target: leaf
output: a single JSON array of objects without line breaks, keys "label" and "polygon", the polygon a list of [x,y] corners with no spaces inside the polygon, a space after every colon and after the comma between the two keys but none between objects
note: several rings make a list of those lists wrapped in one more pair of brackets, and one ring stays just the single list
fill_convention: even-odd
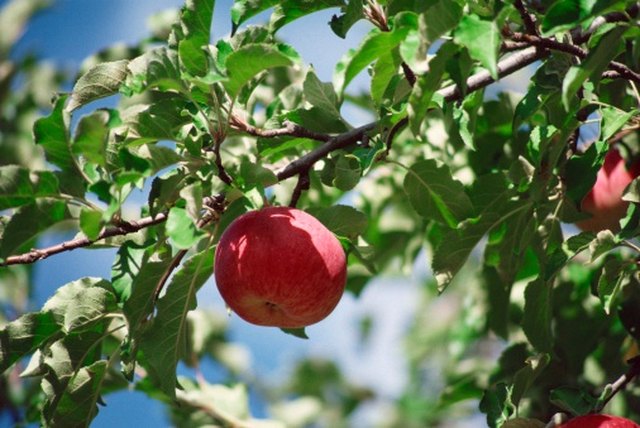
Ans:
[{"label": "leaf", "polygon": [[607,141],[626,124],[628,123],[631,118],[639,114],[639,111],[635,109],[628,112],[622,112],[618,109],[610,106],[605,106],[600,109],[601,119],[601,124],[600,141]]},{"label": "leaf", "polygon": [[11,218],[4,230],[0,244],[0,259],[15,254],[28,244],[42,232],[48,228],[60,222],[72,218],[66,202],[49,198],[41,198],[30,204],[20,207]]},{"label": "leaf", "polygon": [[361,19],[364,19],[363,6],[363,0],[348,0],[347,6],[342,6],[342,15],[333,15],[329,23],[332,30],[335,34],[344,39],[347,33],[353,25]]},{"label": "leaf", "polygon": [[129,144],[141,144],[160,141],[161,140],[180,141],[180,133],[184,125],[191,123],[190,118],[182,112],[186,107],[185,101],[182,97],[172,96],[163,99],[143,108],[131,113],[135,113],[123,117],[124,125],[127,129],[127,139]]},{"label": "leaf", "polygon": [[172,207],[169,212],[166,224],[166,230],[172,242],[177,248],[184,249],[188,249],[195,245],[203,235],[201,231],[197,229],[193,219],[188,214],[185,208]]},{"label": "leaf", "polygon": [[509,188],[509,184],[503,174],[493,174],[479,177],[469,193],[473,199],[473,204],[478,214],[476,218],[464,221],[457,229],[446,233],[433,255],[432,267],[440,292],[450,283],[464,264],[474,248],[486,233],[501,224],[501,222],[527,208],[527,204],[512,199],[514,191]]},{"label": "leaf", "polygon": [[618,239],[611,231],[607,229],[598,232],[594,239],[589,243],[588,247],[590,255],[589,263],[592,263],[598,259],[599,257],[615,248],[619,243]]},{"label": "leaf", "polygon": [[93,241],[97,239],[103,226],[102,218],[103,214],[101,211],[85,208],[83,208],[80,214],[79,220],[80,228],[87,238]]},{"label": "leaf", "polygon": [[109,130],[109,125],[110,115],[108,111],[103,110],[99,110],[82,117],[78,123],[72,145],[72,150],[74,154],[81,155],[90,163],[106,167],[107,149]]},{"label": "leaf", "polygon": [[541,27],[545,35],[549,35],[576,27],[585,20],[603,15],[607,11],[622,11],[627,7],[627,3],[623,1],[596,1],[574,0],[557,0],[549,8],[543,16]]},{"label": "leaf", "polygon": [[356,156],[349,154],[341,154],[335,159],[334,170],[334,175],[332,183],[335,187],[341,190],[346,191],[353,189],[359,182],[362,172],[360,162]]},{"label": "leaf", "polygon": [[82,367],[68,384],[57,405],[54,412],[49,418],[45,426],[50,427],[89,427],[91,422],[96,416],[98,412],[98,408],[96,404],[99,400],[103,382],[109,365],[108,361],[104,360],[99,360],[86,367]]},{"label": "leaf", "polygon": [[396,48],[380,56],[375,63],[372,69],[371,86],[371,96],[372,100],[376,106],[380,106],[385,101],[384,97],[386,92],[394,78],[394,77],[398,75],[398,70],[402,61],[402,59],[397,48]]},{"label": "leaf", "polygon": [[429,45],[437,41],[441,37],[457,26],[463,15],[463,11],[460,4],[453,0],[438,0],[427,2],[429,6],[427,10],[422,14],[426,25],[426,39]]},{"label": "leaf", "polygon": [[417,29],[417,17],[415,14],[405,13],[397,16],[395,26],[391,32],[381,32],[374,30],[366,37],[357,49],[351,51],[338,63],[334,72],[333,83],[339,96],[341,96],[348,85],[366,66],[392,51],[405,39],[411,29]]},{"label": "leaf", "polygon": [[311,1],[285,0],[276,3],[270,21],[270,28],[272,33],[276,32],[281,28],[297,19],[318,11],[328,8],[342,6],[344,5],[344,0],[319,0]]},{"label": "leaf", "polygon": [[187,313],[196,308],[196,293],[205,282],[213,274],[213,267],[215,247],[210,248],[193,256],[185,262],[179,271],[173,276],[165,294],[157,303],[157,314],[150,328],[143,333],[140,344],[140,348],[145,355],[146,365],[149,374],[162,391],[171,398],[175,398],[176,378],[176,369],[179,359],[186,354],[187,336]]},{"label": "leaf", "polygon": [[276,67],[284,67],[292,65],[294,61],[298,60],[297,54],[294,53],[284,45],[252,44],[242,47],[229,55],[226,60],[226,66],[228,74],[228,78],[223,84],[232,98],[235,98],[246,84],[259,73],[268,69]]},{"label": "leaf", "polygon": [[33,352],[45,342],[51,338],[61,330],[55,321],[52,313],[48,312],[36,312],[26,314],[7,324],[0,331],[0,373],[5,371],[20,359]]},{"label": "leaf", "polygon": [[58,289],[54,295],[44,304],[42,310],[53,314],[55,320],[62,328],[65,333],[84,330],[101,320],[107,315],[117,310],[116,298],[111,285],[109,281],[100,278],[87,277],[68,283]]},{"label": "leaf", "polygon": [[488,427],[493,428],[497,428],[502,427],[503,423],[507,421],[514,410],[513,404],[511,402],[511,391],[505,383],[500,383],[489,389],[486,390],[479,404],[479,410],[488,416],[486,418]]},{"label": "leaf", "polygon": [[25,168],[15,165],[8,165],[4,166],[0,166],[0,211],[10,208],[18,207],[26,204],[33,203],[36,198],[50,196],[56,196],[59,192],[58,185],[58,181],[54,173],[47,171],[31,171]]},{"label": "leaf", "polygon": [[540,279],[536,279],[527,285],[524,296],[525,300],[524,311],[522,321],[522,329],[530,343],[540,352],[550,352],[553,345],[553,337],[551,325],[552,315],[551,311],[552,307],[552,285]]},{"label": "leaf", "polygon": [[479,62],[488,69],[493,79],[498,80],[498,70],[497,66],[498,54],[500,46],[500,33],[496,23],[492,21],[487,21],[482,19],[476,15],[464,15],[460,21],[454,35],[454,42],[467,48],[471,57]]},{"label": "leaf", "polygon": [[610,315],[612,308],[616,307],[621,297],[621,291],[625,285],[630,283],[632,273],[627,269],[622,261],[615,257],[609,257],[605,262],[597,284],[597,291],[605,312]]},{"label": "leaf", "polygon": [[173,50],[164,47],[160,47],[149,51],[131,60],[127,65],[128,75],[125,81],[120,88],[120,92],[126,96],[130,96],[141,93],[149,89],[158,89],[161,91],[180,91],[183,87],[179,67],[178,54]]},{"label": "leaf", "polygon": [[209,44],[210,40],[210,31],[215,3],[215,0],[187,0],[181,12],[181,26],[183,33],[178,42],[178,51],[181,62],[185,69],[191,74],[195,76],[201,76],[206,74],[208,69],[207,56],[203,48]]},{"label": "leaf", "polygon": [[309,337],[306,332],[305,327],[300,327],[302,328],[280,328],[282,329],[280,330],[289,335],[303,339],[309,339]]},{"label": "leaf", "polygon": [[117,60],[119,61],[106,62],[100,63],[91,68],[83,75],[78,79],[73,88],[70,101],[66,108],[66,112],[71,112],[82,106],[98,99],[118,93],[120,87],[127,77],[128,73],[127,67],[129,60]]},{"label": "leaf", "polygon": [[566,111],[569,111],[571,102],[585,81],[588,79],[595,83],[599,82],[602,74],[610,62],[617,56],[622,46],[620,42],[628,27],[624,26],[616,26],[602,38],[596,47],[590,50],[588,55],[579,65],[571,67],[566,74],[562,83],[562,101]]},{"label": "leaf", "polygon": [[311,214],[318,219],[321,223],[335,234],[339,236],[343,236],[348,238],[354,240],[365,232],[367,227],[368,221],[367,216],[363,213],[350,206],[344,205],[335,205],[335,206],[319,208],[313,208],[306,210]]},{"label": "leaf", "polygon": [[232,36],[236,32],[238,28],[242,23],[261,12],[279,3],[275,0],[235,0],[231,8],[232,32]]},{"label": "leaf", "polygon": [[579,415],[586,414],[592,411],[597,401],[597,399],[584,390],[572,387],[562,387],[551,390],[549,397],[550,402],[561,409],[569,412],[573,415]]},{"label": "leaf", "polygon": [[549,354],[541,354],[534,357],[527,358],[526,362],[526,366],[516,372],[513,382],[512,397],[512,402],[517,407],[524,396],[527,390],[532,386],[535,381],[541,374],[550,362],[551,358]]},{"label": "leaf", "polygon": [[443,164],[439,165],[435,160],[430,159],[416,162],[408,171],[404,180],[404,189],[409,198],[411,204],[418,214],[426,218],[446,224],[449,228],[456,228],[460,222],[473,214],[473,207],[471,201],[465,192],[462,184],[453,178],[448,167]]},{"label": "leaf", "polygon": [[340,118],[340,114],[338,104],[338,98],[331,83],[324,83],[319,80],[312,68],[310,68],[306,76],[303,86],[304,97],[307,102],[316,107],[339,118]]},{"label": "leaf", "polygon": [[34,123],[33,129],[35,142],[43,147],[47,161],[57,166],[64,171],[70,171],[74,169],[74,161],[72,156],[70,140],[68,132],[69,114],[63,110],[68,95],[61,95],[55,102],[54,107],[49,116],[38,119]]},{"label": "leaf", "polygon": [[449,59],[456,53],[457,47],[451,43],[445,43],[440,48],[437,55],[429,62],[429,71],[421,75],[412,89],[409,101],[408,111],[410,128],[416,136],[420,134],[420,126],[425,117],[427,112],[431,107],[431,101],[433,96],[440,85]]},{"label": "leaf", "polygon": [[[141,258],[141,262],[137,264],[137,258],[135,252],[128,248],[128,251],[121,255],[120,264],[118,268],[118,285],[127,287],[130,291],[124,290],[123,293],[124,302],[123,311],[128,323],[130,331],[130,336],[135,337],[140,334],[139,328],[143,321],[153,312],[154,304],[153,298],[156,290],[161,279],[167,271],[171,262],[171,257],[166,253],[159,251],[151,255],[145,255]],[[127,253],[131,256],[129,266],[125,263]],[[140,269],[130,269],[138,265]]]}]

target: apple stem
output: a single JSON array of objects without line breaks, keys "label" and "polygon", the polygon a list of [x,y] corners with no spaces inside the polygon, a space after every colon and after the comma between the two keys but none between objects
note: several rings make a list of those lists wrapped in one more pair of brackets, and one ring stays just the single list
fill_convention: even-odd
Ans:
[{"label": "apple stem", "polygon": [[595,413],[600,413],[602,410],[616,394],[626,388],[627,385],[640,375],[640,354],[626,361],[630,366],[627,372],[615,381],[611,386],[610,393],[602,400],[597,405],[594,410]]}]

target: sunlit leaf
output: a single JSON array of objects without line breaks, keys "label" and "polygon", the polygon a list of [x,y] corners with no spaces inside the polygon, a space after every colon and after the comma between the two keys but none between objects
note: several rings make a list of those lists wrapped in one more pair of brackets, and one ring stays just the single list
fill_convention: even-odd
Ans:
[{"label": "sunlit leaf", "polygon": [[120,87],[127,77],[128,74],[127,67],[129,60],[119,60],[117,61],[100,63],[90,69],[78,79],[73,88],[70,101],[66,107],[66,111],[70,112],[78,108],[95,100],[118,93]]},{"label": "sunlit leaf", "polygon": [[55,102],[54,108],[50,115],[39,119],[34,123],[33,130],[36,143],[40,145],[44,148],[46,159],[51,163],[57,166],[64,171],[71,171],[74,167],[74,161],[72,157],[71,144],[68,130],[69,122],[69,114],[63,109],[68,95],[61,95]]},{"label": "sunlit leaf", "polygon": [[455,42],[467,48],[471,57],[480,62],[483,66],[487,68],[493,78],[498,80],[498,72],[497,63],[500,44],[500,32],[495,22],[482,19],[476,15],[464,15],[460,21],[459,25],[455,32],[454,38]]}]

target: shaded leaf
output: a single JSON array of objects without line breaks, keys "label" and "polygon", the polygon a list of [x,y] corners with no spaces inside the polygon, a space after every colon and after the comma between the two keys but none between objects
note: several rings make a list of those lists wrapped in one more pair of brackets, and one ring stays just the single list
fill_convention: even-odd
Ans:
[{"label": "shaded leaf", "polygon": [[64,109],[64,105],[68,95],[61,95],[55,102],[53,110],[49,116],[38,119],[34,123],[33,129],[35,142],[43,147],[47,161],[55,165],[64,171],[71,171],[74,167],[74,161],[72,157],[70,139],[68,131],[69,115]]},{"label": "shaded leaf", "polygon": [[335,234],[339,236],[343,236],[353,240],[359,235],[363,234],[367,228],[368,220],[365,214],[350,206],[344,205],[335,205],[335,206],[319,208],[311,208],[307,210],[311,214],[318,219],[321,223]]},{"label": "shaded leaf", "polygon": [[536,279],[528,284],[525,290],[525,302],[522,323],[522,328],[529,341],[538,351],[545,352],[551,351],[553,343],[553,337],[551,325],[552,317],[552,284],[546,282],[540,279]]},{"label": "shaded leaf", "polygon": [[168,285],[166,293],[157,303],[157,313],[150,328],[144,332],[141,339],[140,348],[144,354],[148,371],[153,380],[165,394],[171,398],[175,397],[177,363],[181,357],[187,354],[187,314],[196,307],[196,292],[212,274],[215,248],[212,247],[189,258],[175,274]]},{"label": "shaded leaf", "polygon": [[0,331],[0,374],[6,370],[17,361],[21,358],[33,352],[47,340],[51,338],[60,331],[60,327],[55,321],[52,313],[48,312],[37,312],[26,314],[15,320],[5,325]]},{"label": "shaded leaf", "polygon": [[333,15],[329,24],[335,34],[344,39],[348,31],[355,23],[364,18],[363,7],[363,0],[348,0],[347,6],[342,6],[342,15]]},{"label": "shaded leaf", "polygon": [[99,110],[81,118],[76,128],[72,149],[74,154],[80,155],[89,162],[105,167],[107,162],[107,147],[108,143],[110,115],[108,111],[104,110]]},{"label": "shaded leaf", "polygon": [[148,89],[152,89],[156,88],[162,91],[172,90],[179,91],[182,89],[182,85],[178,61],[178,54],[173,50],[164,47],[160,47],[144,53],[144,54],[133,59],[127,65],[128,75],[120,90],[124,95],[129,96],[140,93]]},{"label": "shaded leaf", "polygon": [[203,75],[207,73],[207,56],[203,48],[209,44],[210,38],[210,31],[215,3],[215,0],[187,0],[181,12],[181,18],[182,34],[178,43],[178,50],[180,59],[182,64],[187,71],[193,75]]},{"label": "shaded leaf", "polygon": [[127,67],[129,60],[119,60],[117,61],[100,63],[91,68],[83,75],[78,79],[73,88],[70,101],[66,108],[66,112],[71,112],[76,109],[95,100],[118,93],[120,87],[127,77],[128,73]]},{"label": "shaded leaf", "polygon": [[8,165],[6,166],[0,166],[0,210],[11,208],[33,203],[36,198],[56,195],[59,193],[58,186],[58,181],[54,173],[47,171],[31,171],[25,168],[15,165]]}]

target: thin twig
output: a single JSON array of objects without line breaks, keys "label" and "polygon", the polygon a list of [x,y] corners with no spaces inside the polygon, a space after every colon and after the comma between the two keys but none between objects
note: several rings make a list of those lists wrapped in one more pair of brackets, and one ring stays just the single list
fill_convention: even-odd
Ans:
[{"label": "thin twig", "polygon": [[286,120],[283,123],[283,127],[275,129],[263,129],[257,128],[247,123],[236,115],[232,115],[230,121],[230,125],[232,128],[253,136],[267,138],[271,138],[288,136],[300,138],[308,138],[318,141],[327,142],[333,137],[328,134],[320,133],[309,130],[293,122]]},{"label": "thin twig", "polygon": [[295,208],[300,197],[303,191],[310,189],[310,183],[309,170],[303,170],[298,175],[298,180],[296,185],[292,193],[291,201],[290,202],[289,207]]},{"label": "thin twig", "polygon": [[627,385],[640,375],[640,356],[636,356],[627,361],[630,366],[627,372],[618,379],[611,385],[611,389],[609,393],[606,398],[599,403],[598,408],[594,409],[596,413],[600,412],[615,395],[626,388]]},{"label": "thin twig", "polygon": [[538,35],[537,27],[536,26],[535,17],[529,14],[525,6],[521,0],[514,0],[514,5],[520,14],[527,32],[532,35]]}]

